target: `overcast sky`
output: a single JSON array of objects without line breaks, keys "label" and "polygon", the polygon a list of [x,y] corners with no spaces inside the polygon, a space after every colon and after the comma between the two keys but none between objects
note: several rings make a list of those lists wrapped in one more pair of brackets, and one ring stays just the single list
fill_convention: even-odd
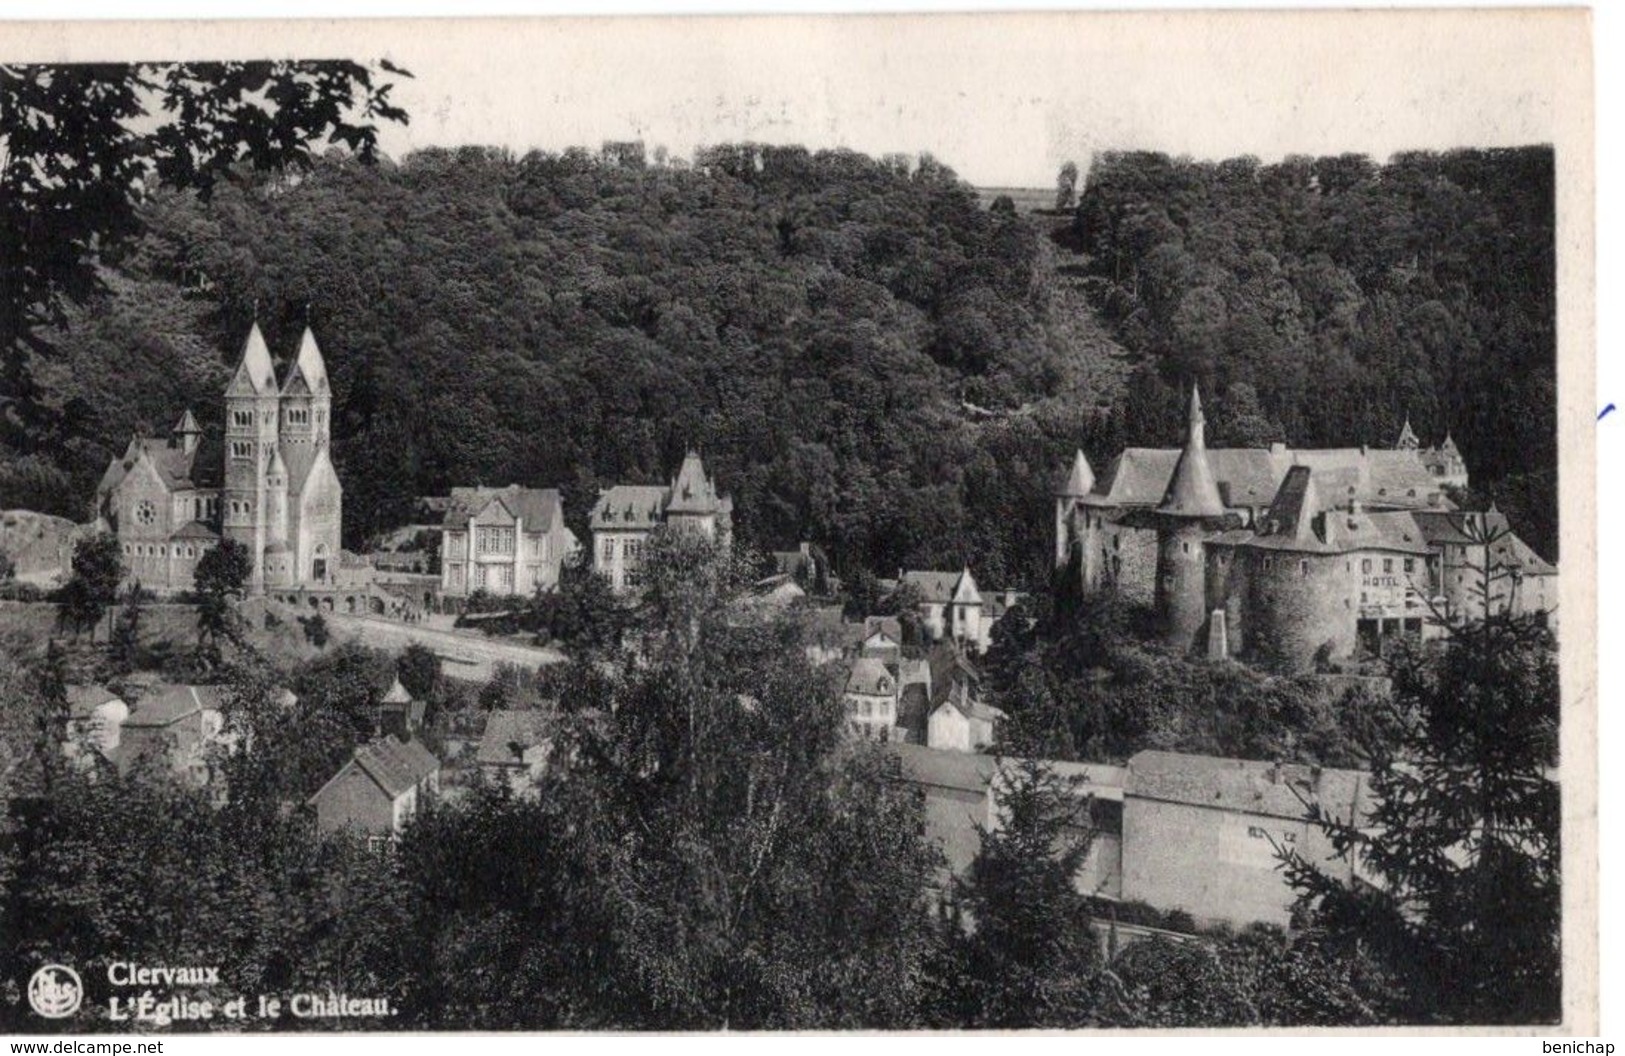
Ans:
[{"label": "overcast sky", "polygon": [[[366,23],[218,23],[192,29],[143,27],[144,37],[105,26],[10,38],[5,50],[80,57],[304,55],[388,56],[417,75],[397,92],[413,122],[384,138],[392,155],[423,145],[500,144],[520,151],[637,138],[687,157],[698,144],[745,140],[848,147],[871,153],[928,151],[979,185],[1051,186],[1060,163],[1101,149],[1145,148],[1203,157],[1364,152],[1382,158],[1400,149],[1551,142],[1558,100],[1571,81],[1583,15],[1505,11],[1298,13],[833,17]],[[1567,60],[1539,42],[1552,30],[1568,44]]]}]

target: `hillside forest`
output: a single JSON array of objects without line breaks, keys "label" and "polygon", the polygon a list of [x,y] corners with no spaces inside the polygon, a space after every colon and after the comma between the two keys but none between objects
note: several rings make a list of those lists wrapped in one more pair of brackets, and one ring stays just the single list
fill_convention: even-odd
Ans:
[{"label": "hillside forest", "polygon": [[247,175],[218,183],[210,196],[158,189],[140,207],[143,233],[103,264],[107,292],[71,313],[31,364],[38,405],[0,423],[0,505],[84,518],[97,477],[133,431],[164,432],[188,405],[207,427],[219,425],[221,389],[255,318],[278,356],[288,356],[308,320],[325,351],[335,391],[334,444],[349,548],[409,521],[417,497],[472,483],[559,486],[578,535],[598,487],[669,478],[686,448],[695,447],[735,502],[737,535],[760,550],[817,540],[845,570],[972,566],[983,585],[1035,588],[1047,577],[1052,489],[1075,446],[1101,471],[1122,445],[1177,443],[1185,385],[1199,380],[1208,399],[1210,444],[1391,445],[1406,415],[1426,443],[1451,433],[1467,458],[1477,502],[1497,501],[1538,552],[1557,557],[1553,155],[1544,148],[1350,157],[1200,162],[1141,153],[1096,156],[1071,208],[1020,213],[1007,198],[987,202],[938,160],[748,145],[708,148],[689,161],[616,143],[599,150],[515,155],[494,149],[427,150],[370,165],[335,150],[301,174]]}]

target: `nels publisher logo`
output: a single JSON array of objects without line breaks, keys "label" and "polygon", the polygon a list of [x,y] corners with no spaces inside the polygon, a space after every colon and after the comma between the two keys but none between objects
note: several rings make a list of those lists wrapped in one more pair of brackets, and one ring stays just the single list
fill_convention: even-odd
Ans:
[{"label": "nels publisher logo", "polygon": [[33,1011],[42,1017],[54,1019],[71,1016],[80,1006],[83,996],[83,985],[77,973],[72,968],[54,964],[46,964],[34,973],[28,984],[27,996]]}]

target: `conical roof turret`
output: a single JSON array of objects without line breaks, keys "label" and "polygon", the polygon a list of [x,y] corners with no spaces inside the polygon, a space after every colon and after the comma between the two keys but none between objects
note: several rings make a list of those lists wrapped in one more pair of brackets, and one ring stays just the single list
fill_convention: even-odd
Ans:
[{"label": "conical roof turret", "polygon": [[1205,444],[1205,424],[1198,389],[1193,385],[1189,407],[1186,441],[1157,512],[1170,516],[1196,518],[1220,517],[1226,512],[1208,459]]},{"label": "conical roof turret", "polygon": [[173,435],[182,436],[190,434],[200,433],[201,429],[198,424],[190,409],[188,407],[171,431]]},{"label": "conical roof turret", "polygon": [[1401,450],[1416,450],[1421,446],[1407,415],[1404,421],[1403,427],[1395,444],[1395,448]]},{"label": "conical roof turret", "polygon": [[1081,449],[1076,451],[1070,472],[1059,493],[1063,497],[1085,497],[1093,490],[1095,480],[1094,475],[1084,454]]},{"label": "conical roof turret", "polygon": [[714,512],[717,506],[717,497],[714,486],[707,476],[700,455],[691,449],[687,454],[677,476],[673,481],[668,512],[689,513]]}]

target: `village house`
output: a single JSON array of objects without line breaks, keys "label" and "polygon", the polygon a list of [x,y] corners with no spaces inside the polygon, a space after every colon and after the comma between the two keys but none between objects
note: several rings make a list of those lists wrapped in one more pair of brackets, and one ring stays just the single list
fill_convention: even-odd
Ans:
[{"label": "village house", "polygon": [[499,595],[526,595],[557,586],[562,565],[579,546],[575,535],[564,523],[561,494],[555,489],[529,488],[514,484],[504,487],[456,487],[442,503],[433,504],[444,512],[440,528],[441,594],[459,598],[480,590]]},{"label": "village house", "polygon": [[71,765],[80,770],[93,770],[98,764],[98,760],[111,761],[121,739],[122,725],[131,712],[128,704],[118,695],[101,685],[71,685],[67,687],[68,717],[63,750]]},{"label": "village house", "polygon": [[[966,873],[980,848],[981,833],[995,831],[1001,826],[999,804],[1021,761],[906,744],[894,746],[901,779],[913,788],[922,810],[922,835],[944,855],[943,880]],[[1074,881],[1079,892],[1112,900],[1121,896],[1123,852],[1120,838],[1124,775],[1123,767],[1086,763],[1048,762],[1047,766],[1059,777],[1073,783],[1081,807],[1072,832],[1081,836],[1087,831],[1093,843]]]},{"label": "village house", "polygon": [[606,577],[617,593],[636,588],[640,582],[644,548],[652,531],[664,524],[689,528],[726,545],[732,540],[732,500],[720,493],[706,472],[699,454],[690,450],[670,485],[617,485],[601,491],[589,517],[593,548],[592,559],[594,570]]},{"label": "village house", "polygon": [[1371,806],[1368,778],[1364,772],[1291,764],[1232,759],[1146,750],[1129,759],[1124,790],[1122,821],[1122,898],[1189,913],[1198,926],[1288,923],[1295,895],[1280,871],[1279,852],[1292,849],[1345,883],[1355,878],[1352,866],[1336,855],[1321,829],[1307,820],[1307,802],[1317,802],[1332,815],[1359,825]]},{"label": "village house", "polygon": [[138,767],[150,766],[167,770],[194,788],[208,787],[215,779],[215,753],[235,751],[235,738],[226,731],[219,687],[158,683],[147,690],[124,719],[107,757],[122,777]]},{"label": "village house", "polygon": [[325,834],[348,832],[367,837],[370,845],[376,847],[397,837],[439,789],[440,761],[417,740],[403,742],[389,735],[357,748],[354,755],[306,802],[315,809],[317,830]]},{"label": "village house", "polygon": [[534,795],[536,783],[546,770],[553,745],[554,719],[549,713],[535,710],[495,710],[489,714],[476,756],[477,765],[482,776],[492,784],[509,787],[516,795]]},{"label": "village house", "polygon": [[902,634],[900,622],[894,617],[867,617],[864,624],[862,641],[859,646],[859,656],[877,658],[884,662],[894,664],[902,659]]},{"label": "village house", "polygon": [[929,713],[926,743],[930,748],[963,752],[977,752],[994,744],[998,724],[1007,716],[1000,710],[976,699],[969,684],[963,681],[955,681],[943,698]]},{"label": "village house", "polygon": [[[1126,766],[1048,761],[1045,765],[1090,801],[1077,826],[1089,829],[1094,843],[1075,881],[1079,893],[1188,914],[1197,928],[1244,927],[1252,923],[1287,924],[1296,895],[1279,868],[1279,851],[1292,848],[1344,882],[1367,879],[1364,873],[1336,855],[1319,827],[1308,821],[1306,803],[1317,803],[1339,818],[1361,824],[1371,807],[1368,777],[1364,772],[1146,750],[1133,756]],[[999,801],[1021,761],[905,744],[895,746],[901,779],[913,787],[922,804],[924,835],[943,852],[949,875],[963,875],[980,848],[980,833],[999,827]]]},{"label": "village house", "polygon": [[862,657],[854,662],[845,686],[845,698],[848,721],[856,733],[868,739],[886,741],[892,739],[892,729],[896,725],[899,688],[897,676],[884,661],[872,657]]},{"label": "village house", "polygon": [[833,565],[826,551],[819,545],[803,540],[794,551],[773,551],[771,555],[777,574],[790,576],[809,593],[823,598],[840,594],[840,581],[833,571]]},{"label": "village house", "polygon": [[926,636],[931,642],[949,638],[978,652],[985,651],[991,643],[992,629],[998,621],[1025,597],[1022,593],[1009,589],[986,594],[978,587],[969,569],[958,572],[922,571],[906,570],[899,574],[898,584],[913,587],[920,596],[918,614]]}]

